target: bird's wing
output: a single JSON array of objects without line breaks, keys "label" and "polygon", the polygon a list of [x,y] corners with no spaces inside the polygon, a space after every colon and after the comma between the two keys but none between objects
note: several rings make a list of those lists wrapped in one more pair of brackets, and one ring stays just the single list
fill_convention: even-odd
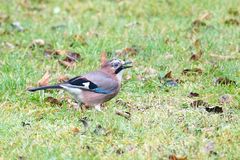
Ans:
[{"label": "bird's wing", "polygon": [[104,74],[97,72],[92,72],[82,76],[74,77],[62,85],[73,88],[78,88],[94,92],[104,94],[110,94],[118,87],[115,81],[114,81],[108,76]]},{"label": "bird's wing", "polygon": [[118,81],[115,79],[114,79],[109,75],[103,72],[99,71],[94,71],[96,72],[91,72],[87,74],[84,75],[84,77],[88,79],[92,82],[94,83],[99,87],[105,90],[113,92],[117,89],[118,89],[119,85]]}]

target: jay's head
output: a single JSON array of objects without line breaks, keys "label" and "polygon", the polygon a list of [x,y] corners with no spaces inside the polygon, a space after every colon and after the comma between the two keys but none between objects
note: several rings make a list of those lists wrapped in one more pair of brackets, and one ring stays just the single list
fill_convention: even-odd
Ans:
[{"label": "jay's head", "polygon": [[130,61],[123,61],[119,59],[115,58],[114,59],[107,61],[106,62],[102,64],[102,68],[105,69],[107,69],[111,71],[111,73],[115,74],[117,75],[122,73],[122,71],[128,68],[132,67],[132,62]]}]

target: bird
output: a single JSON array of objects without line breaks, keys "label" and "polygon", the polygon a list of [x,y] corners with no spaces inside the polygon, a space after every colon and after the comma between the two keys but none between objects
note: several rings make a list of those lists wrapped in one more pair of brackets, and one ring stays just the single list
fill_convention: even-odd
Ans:
[{"label": "bird", "polygon": [[97,111],[101,111],[101,106],[103,103],[108,101],[115,97],[119,93],[121,86],[122,76],[125,69],[132,67],[132,61],[124,61],[118,58],[114,58],[110,60],[106,60],[106,58],[102,58],[102,61],[100,69],[85,74],[80,76],[77,76],[65,82],[53,85],[44,86],[33,88],[28,89],[28,91],[33,92],[41,90],[52,89],[62,89],[72,95],[75,100],[79,105],[84,104],[85,106],[94,107]]}]

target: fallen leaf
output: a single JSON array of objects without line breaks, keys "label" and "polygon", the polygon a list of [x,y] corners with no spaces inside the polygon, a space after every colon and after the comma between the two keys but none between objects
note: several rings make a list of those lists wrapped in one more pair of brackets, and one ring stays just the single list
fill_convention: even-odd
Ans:
[{"label": "fallen leaf", "polygon": [[132,79],[132,75],[128,74],[124,77],[126,81],[127,80],[128,80]]},{"label": "fallen leaf", "polygon": [[69,80],[69,77],[65,75],[60,75],[57,79],[58,83],[63,83]]},{"label": "fallen leaf", "polygon": [[62,60],[57,61],[62,65],[67,68],[70,68],[75,66],[78,59],[80,59],[80,55],[77,53],[76,53],[70,52],[72,53],[68,53],[66,57],[67,58],[65,58]]},{"label": "fallen leaf", "polygon": [[195,68],[191,69],[184,69],[182,72],[183,75],[201,75],[203,73],[202,69],[198,68]]},{"label": "fallen leaf", "polygon": [[196,108],[201,106],[205,107],[209,107],[210,105],[206,102],[205,102],[202,100],[195,100],[197,101],[193,101],[190,105],[192,107]]},{"label": "fallen leaf", "polygon": [[47,86],[49,83],[50,76],[51,76],[49,72],[47,71],[41,79],[37,82],[38,86]]},{"label": "fallen leaf", "polygon": [[130,107],[130,104],[128,102],[124,102],[122,99],[118,99],[114,102],[116,102],[116,104],[127,107]]},{"label": "fallen leaf", "polygon": [[3,43],[4,46],[10,49],[14,49],[15,48],[15,44],[14,46],[13,44],[9,42],[7,42]]},{"label": "fallen leaf", "polygon": [[129,112],[118,110],[117,109],[115,113],[118,115],[123,117],[127,119],[130,119],[131,115],[130,112]]},{"label": "fallen leaf", "polygon": [[69,63],[69,59],[64,59],[66,60],[61,60],[57,61],[60,62],[58,63],[67,68],[71,68],[75,66],[75,62],[74,64],[71,60]]},{"label": "fallen leaf", "polygon": [[50,104],[57,105],[61,106],[62,104],[62,102],[55,98],[51,97],[47,97],[43,100],[46,102],[49,102]]},{"label": "fallen leaf", "polygon": [[203,21],[204,20],[208,20],[212,17],[212,13],[208,12],[204,12],[203,14],[199,15],[198,20]]},{"label": "fallen leaf", "polygon": [[197,19],[198,20],[194,20],[192,23],[192,26],[195,27],[202,27],[206,26],[206,23],[202,21]]},{"label": "fallen leaf", "polygon": [[226,94],[221,96],[220,96],[219,100],[218,100],[220,104],[224,105],[225,104],[230,104],[233,100],[232,96],[228,94]]},{"label": "fallen leaf", "polygon": [[162,83],[166,86],[175,87],[179,85],[177,84],[181,82],[181,80],[173,78],[172,73],[172,71],[170,71],[167,73],[162,77],[160,77],[160,79],[161,83]]},{"label": "fallen leaf", "polygon": [[220,77],[215,80],[215,84],[226,85],[236,85],[236,81],[231,80],[225,77]]},{"label": "fallen leaf", "polygon": [[74,61],[75,62],[79,60],[80,60],[81,57],[79,53],[73,52],[68,51],[66,57],[64,61],[73,62]]},{"label": "fallen leaf", "polygon": [[195,48],[197,51],[201,50],[201,41],[198,39],[196,39],[193,44]]},{"label": "fallen leaf", "polygon": [[232,18],[226,20],[225,19],[224,24],[229,25],[234,25],[239,26],[240,22],[239,20]]},{"label": "fallen leaf", "polygon": [[163,78],[168,79],[172,79],[173,78],[172,73],[172,71],[169,71],[168,74],[167,72]]},{"label": "fallen leaf", "polygon": [[223,113],[223,111],[222,107],[216,106],[210,106],[212,107],[207,107],[205,108],[207,112],[221,113]]},{"label": "fallen leaf", "polygon": [[71,129],[73,133],[74,134],[78,134],[80,131],[80,129],[76,127],[75,127]]},{"label": "fallen leaf", "polygon": [[190,60],[197,61],[202,57],[203,53],[204,52],[200,51],[199,52],[192,54],[192,57],[191,55]]},{"label": "fallen leaf", "polygon": [[67,51],[65,50],[50,50],[48,49],[44,51],[45,56],[52,56],[56,57],[62,55],[66,55],[67,53]]},{"label": "fallen leaf", "polygon": [[37,47],[35,46],[42,47],[45,45],[45,41],[42,39],[36,39],[34,40],[33,40],[30,46],[30,48]]},{"label": "fallen leaf", "polygon": [[169,158],[169,160],[187,160],[187,156],[183,156],[172,154],[174,155],[170,155]]},{"label": "fallen leaf", "polygon": [[222,107],[216,106],[212,106],[206,102],[205,102],[202,100],[195,100],[197,101],[193,101],[190,105],[191,107],[196,108],[200,107],[204,107],[207,112],[222,113],[223,111]]},{"label": "fallen leaf", "polygon": [[188,96],[188,97],[192,98],[193,97],[199,97],[199,94],[194,92],[190,92]]}]

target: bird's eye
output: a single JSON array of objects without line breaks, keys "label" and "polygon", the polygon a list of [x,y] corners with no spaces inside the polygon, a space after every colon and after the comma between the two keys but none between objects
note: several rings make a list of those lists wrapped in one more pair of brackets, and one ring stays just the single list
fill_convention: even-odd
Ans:
[{"label": "bird's eye", "polygon": [[119,62],[115,62],[114,64],[113,62],[113,67],[116,68],[119,66]]}]

